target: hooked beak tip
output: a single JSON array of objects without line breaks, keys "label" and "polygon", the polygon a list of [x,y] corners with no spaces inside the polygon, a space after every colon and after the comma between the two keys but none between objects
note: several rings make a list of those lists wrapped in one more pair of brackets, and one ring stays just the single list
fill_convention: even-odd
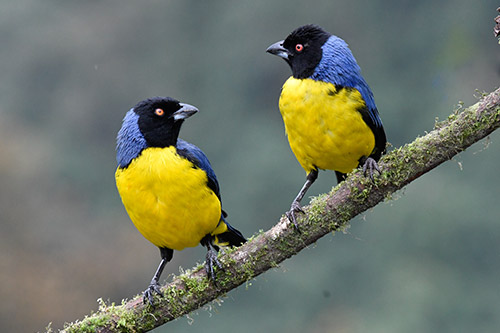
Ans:
[{"label": "hooked beak tip", "polygon": [[283,47],[283,40],[281,40],[269,46],[266,50],[266,52],[277,56],[287,60],[289,59],[289,54],[288,50]]},{"label": "hooked beak tip", "polygon": [[199,111],[197,108],[191,105],[183,103],[180,103],[181,107],[181,108],[172,114],[174,120],[183,120],[193,115]]}]

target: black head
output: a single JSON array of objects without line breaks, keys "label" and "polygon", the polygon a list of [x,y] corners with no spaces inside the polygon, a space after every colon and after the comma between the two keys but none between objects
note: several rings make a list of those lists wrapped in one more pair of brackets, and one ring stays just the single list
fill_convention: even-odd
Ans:
[{"label": "black head", "polygon": [[300,79],[309,77],[320,62],[322,57],[322,47],[331,35],[320,27],[316,25],[304,25],[291,32],[286,39],[275,43],[268,48],[266,52],[276,55],[286,60],[290,66],[294,77]]},{"label": "black head", "polygon": [[149,147],[166,147],[176,144],[179,134],[180,128],[184,120],[199,111],[196,107],[182,103],[170,97],[154,97],[140,102],[133,108],[135,113],[139,116],[138,123],[139,129],[146,141]]}]

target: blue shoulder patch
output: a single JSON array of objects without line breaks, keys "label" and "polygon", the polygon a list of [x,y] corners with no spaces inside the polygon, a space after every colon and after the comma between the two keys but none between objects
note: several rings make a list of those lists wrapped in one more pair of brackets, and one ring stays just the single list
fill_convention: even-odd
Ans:
[{"label": "blue shoulder patch", "polygon": [[344,40],[336,36],[332,35],[322,47],[322,58],[320,62],[313,73],[310,78],[314,80],[332,83],[337,86],[350,87],[357,89],[361,94],[368,108],[370,117],[374,124],[379,127],[383,125],[378,114],[373,95],[368,85],[361,74],[361,70],[347,44]]},{"label": "blue shoulder patch", "polygon": [[176,147],[178,154],[192,162],[196,166],[205,171],[207,175],[208,181],[208,185],[220,199],[220,191],[218,182],[214,171],[207,157],[200,148],[192,144],[181,139],[178,139]]},{"label": "blue shoulder patch", "polygon": [[131,162],[135,158],[147,147],[146,141],[139,129],[138,120],[139,116],[131,108],[124,117],[122,126],[117,135],[117,148],[116,146],[117,153],[116,160],[117,158],[118,167],[122,168],[126,168]]}]

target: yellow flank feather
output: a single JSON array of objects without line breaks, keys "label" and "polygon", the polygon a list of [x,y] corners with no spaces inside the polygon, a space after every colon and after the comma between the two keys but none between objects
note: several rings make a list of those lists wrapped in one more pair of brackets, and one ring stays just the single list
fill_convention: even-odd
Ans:
[{"label": "yellow flank feather", "polygon": [[374,148],[375,140],[373,133],[363,120],[358,109],[364,107],[365,103],[360,93],[355,89],[340,89],[338,92],[334,84],[308,79],[297,79],[290,77],[283,86],[279,104],[290,146],[297,159],[307,173],[316,168],[333,170],[348,173],[358,166],[361,156],[369,156]]},{"label": "yellow flank feather", "polygon": [[147,148],[124,169],[118,168],[115,175],[117,187],[125,207],[134,224],[144,237],[158,247],[165,247],[175,250],[181,250],[186,247],[196,247],[205,235],[223,232],[228,228],[221,220],[221,204],[217,196],[207,185],[207,177],[204,171],[198,168],[194,168],[190,161],[179,156],[174,146],[165,148]]}]

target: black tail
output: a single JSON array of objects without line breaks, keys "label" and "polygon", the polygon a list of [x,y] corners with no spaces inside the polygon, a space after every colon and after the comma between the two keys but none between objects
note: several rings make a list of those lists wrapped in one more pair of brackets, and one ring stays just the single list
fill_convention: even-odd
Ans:
[{"label": "black tail", "polygon": [[222,244],[220,245],[226,244],[230,246],[239,246],[243,244],[247,241],[240,231],[237,230],[228,223],[223,218],[223,222],[227,225],[228,230],[226,232],[219,234],[216,235],[217,239],[217,243]]}]

